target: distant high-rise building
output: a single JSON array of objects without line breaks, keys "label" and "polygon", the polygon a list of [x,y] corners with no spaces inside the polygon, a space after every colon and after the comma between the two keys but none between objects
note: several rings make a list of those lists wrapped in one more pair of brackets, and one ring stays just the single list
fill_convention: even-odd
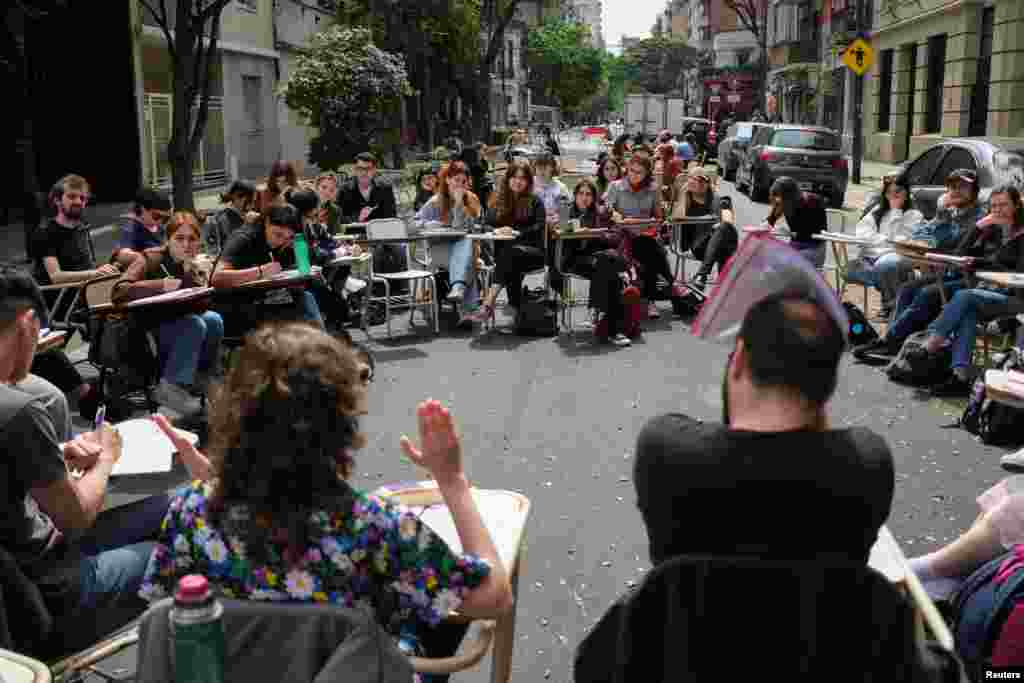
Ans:
[{"label": "distant high-rise building", "polygon": [[603,5],[602,0],[569,0],[570,11],[576,20],[588,26],[591,31],[593,46],[604,49],[605,45],[603,34]]}]

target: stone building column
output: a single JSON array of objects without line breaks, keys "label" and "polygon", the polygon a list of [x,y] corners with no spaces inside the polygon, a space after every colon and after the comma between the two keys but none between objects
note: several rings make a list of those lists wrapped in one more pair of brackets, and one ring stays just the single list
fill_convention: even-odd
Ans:
[{"label": "stone building column", "polygon": [[947,136],[958,136],[967,135],[969,129],[971,104],[974,86],[977,78],[978,59],[980,46],[978,32],[981,19],[981,6],[976,4],[963,3],[954,31],[948,34],[946,48],[946,63],[944,75],[941,134]]},{"label": "stone building column", "polygon": [[993,26],[993,40],[987,133],[991,136],[1024,136],[1024,3],[1017,0],[1003,0],[996,5]]}]

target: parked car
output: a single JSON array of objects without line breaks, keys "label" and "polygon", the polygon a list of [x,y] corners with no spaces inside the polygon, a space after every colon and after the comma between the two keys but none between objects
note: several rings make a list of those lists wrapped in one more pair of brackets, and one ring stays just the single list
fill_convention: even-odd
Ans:
[{"label": "parked car", "polygon": [[848,163],[841,150],[841,136],[834,130],[819,126],[788,124],[780,124],[757,130],[739,167],[736,181],[738,189],[748,189],[753,200],[766,201],[769,188],[776,178],[786,176],[794,178],[802,190],[816,193],[826,198],[833,207],[842,208],[848,183]]},{"label": "parked car", "polygon": [[730,181],[735,180],[738,168],[755,133],[759,129],[772,126],[770,124],[755,122],[739,122],[731,125],[726,132],[726,137],[719,143],[718,152],[718,165],[722,170],[723,178]]},{"label": "parked car", "polygon": [[[979,200],[987,204],[989,194],[994,187],[1006,183],[1013,183],[1024,193],[1024,144],[1019,140],[989,137],[970,138],[950,138],[927,149],[901,166],[898,175],[904,182],[910,183],[914,206],[930,219],[935,215],[938,198],[945,192],[945,180],[951,171],[963,168],[974,170],[978,175],[980,189]],[[880,199],[880,195],[877,191],[868,197],[864,209],[865,213],[873,209]]]}]

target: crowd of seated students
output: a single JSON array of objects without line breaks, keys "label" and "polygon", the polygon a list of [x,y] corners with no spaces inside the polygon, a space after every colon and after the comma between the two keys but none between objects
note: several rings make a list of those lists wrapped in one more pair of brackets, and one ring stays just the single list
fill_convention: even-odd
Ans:
[{"label": "crowd of seated students", "polygon": [[[908,278],[912,269],[905,256],[883,251],[879,257],[870,252],[858,274],[862,281],[877,285],[885,293],[898,284],[892,318],[885,335],[876,341],[853,350],[854,355],[865,360],[876,354],[895,355],[912,334],[928,330],[929,334],[923,347],[907,357],[909,362],[925,361],[948,345],[952,346],[951,374],[945,380],[930,389],[936,396],[967,396],[971,385],[971,362],[979,323],[1024,312],[1024,306],[1019,290],[977,281],[973,273],[979,271],[1024,271],[1024,211],[1019,190],[1011,185],[995,187],[989,195],[990,211],[978,204],[979,184],[975,171],[962,169],[951,172],[946,181],[946,189],[934,218],[902,228],[913,238],[926,241],[934,251],[962,257],[960,268],[939,267],[916,278]],[[865,217],[860,226],[862,236],[871,236],[869,218],[882,231],[884,227],[902,225],[901,207],[907,207],[902,213],[917,213],[906,206],[908,188],[895,180],[884,188],[889,202],[897,203]]]}]

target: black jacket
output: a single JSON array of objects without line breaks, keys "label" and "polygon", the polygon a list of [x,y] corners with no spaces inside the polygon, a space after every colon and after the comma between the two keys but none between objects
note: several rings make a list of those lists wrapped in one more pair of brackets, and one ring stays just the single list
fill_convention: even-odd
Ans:
[{"label": "black jacket", "polygon": [[853,681],[860,683],[967,681],[957,656],[931,644],[917,643],[912,608],[886,578],[871,568],[843,561],[827,564],[824,558],[811,562],[773,562],[747,557],[678,556],[654,568],[638,588],[615,603],[581,643],[576,652],[574,679],[577,683],[652,681],[697,682],[716,680]]},{"label": "black jacket", "polygon": [[371,179],[371,190],[368,202],[359,190],[357,178],[352,178],[343,185],[338,194],[337,200],[340,210],[342,223],[349,223],[358,222],[360,212],[364,207],[373,206],[378,207],[370,214],[370,219],[391,218],[397,217],[397,208],[395,195],[391,185],[376,178]]},{"label": "black jacket", "polygon": [[540,248],[544,246],[544,231],[546,224],[546,212],[543,204],[539,198],[531,194],[528,200],[529,204],[526,211],[517,215],[510,225],[499,222],[496,208],[489,209],[486,214],[486,224],[493,227],[511,227],[519,232],[520,236],[516,242]]}]

